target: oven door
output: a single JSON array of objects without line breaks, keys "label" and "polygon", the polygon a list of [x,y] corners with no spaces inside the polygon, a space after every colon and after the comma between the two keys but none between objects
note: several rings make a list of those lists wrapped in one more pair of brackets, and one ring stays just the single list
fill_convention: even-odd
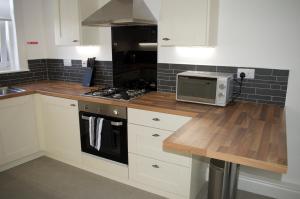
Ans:
[{"label": "oven door", "polygon": [[[80,111],[79,113],[81,141],[81,148],[83,152],[87,153],[108,159],[122,163],[128,164],[128,157],[127,134],[127,120],[125,119],[114,118],[106,116],[90,113]],[[96,123],[97,118],[104,118],[103,122],[101,134],[101,146],[99,150],[94,147],[90,145],[89,122],[89,117],[96,117],[95,122],[94,129],[96,129],[97,121]],[[94,144],[97,141],[95,140]]]},{"label": "oven door", "polygon": [[196,76],[180,76],[179,74],[177,81],[177,87],[176,94],[177,100],[192,102],[206,103],[211,104],[215,104],[216,99],[217,79],[217,78],[200,77]]}]

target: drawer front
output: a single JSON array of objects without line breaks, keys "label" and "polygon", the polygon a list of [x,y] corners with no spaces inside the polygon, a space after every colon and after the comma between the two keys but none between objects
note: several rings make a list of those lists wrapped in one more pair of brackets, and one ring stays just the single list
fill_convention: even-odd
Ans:
[{"label": "drawer front", "polygon": [[158,189],[183,196],[188,198],[190,187],[190,178],[191,172],[190,168],[183,167],[172,164],[169,164],[164,162],[149,158],[147,158],[129,153],[129,174],[130,180],[132,180],[142,184],[157,188]]},{"label": "drawer front", "polygon": [[142,110],[134,109],[130,108],[129,110],[128,108],[128,121],[129,123],[142,125],[156,128],[166,130],[172,131],[176,131],[178,129],[191,119],[190,117],[187,117],[169,114],[156,112]]},{"label": "drawer front", "polygon": [[143,126],[131,124],[128,124],[128,146],[129,152],[146,156],[172,163],[182,165],[182,166],[191,167],[191,157],[177,154],[163,151],[163,140],[164,140],[174,132],[172,132]]}]

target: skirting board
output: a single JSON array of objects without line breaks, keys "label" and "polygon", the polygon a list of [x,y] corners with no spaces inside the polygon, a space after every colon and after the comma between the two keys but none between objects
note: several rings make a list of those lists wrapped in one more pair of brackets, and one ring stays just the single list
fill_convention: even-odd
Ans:
[{"label": "skirting board", "polygon": [[[295,185],[282,182],[271,182],[253,177],[241,175],[239,177],[239,189],[250,192],[278,199],[300,199],[300,186]],[[44,156],[46,152],[39,152],[32,155],[26,157],[7,164],[0,167],[0,172],[4,171],[17,166],[38,158]],[[120,182],[126,184],[152,192],[156,192],[156,190],[152,190],[147,187],[142,186],[123,179],[112,178],[112,176],[106,175],[102,175],[104,176]],[[99,173],[89,170],[98,175]],[[157,194],[165,195],[166,194],[158,193]],[[84,169],[88,171],[88,169]]]},{"label": "skirting board", "polygon": [[299,199],[300,197],[300,186],[295,185],[282,182],[271,182],[257,178],[240,175],[239,178],[238,187],[241,191],[242,190],[262,195],[278,199]]},{"label": "skirting board", "polygon": [[9,169],[20,165],[30,161],[36,159],[45,155],[45,153],[43,152],[39,152],[35,153],[31,155],[25,157],[9,163],[4,165],[0,166],[0,172],[4,171]]}]

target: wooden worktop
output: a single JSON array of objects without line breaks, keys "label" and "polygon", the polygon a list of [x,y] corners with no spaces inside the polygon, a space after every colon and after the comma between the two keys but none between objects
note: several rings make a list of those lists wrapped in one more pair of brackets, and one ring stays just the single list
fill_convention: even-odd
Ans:
[{"label": "wooden worktop", "polygon": [[130,103],[130,107],[182,115],[194,117],[193,119],[164,141],[164,149],[174,151],[213,158],[244,165],[276,172],[283,173],[287,173],[287,156],[285,116],[284,108],[276,105],[258,104],[250,102],[237,102],[226,107],[220,107],[201,105],[190,103],[176,102],[174,94],[153,92],[139,98]]},{"label": "wooden worktop", "polygon": [[35,83],[23,84],[15,85],[15,87],[22,88],[26,90],[25,92],[13,94],[9,94],[4,96],[0,96],[0,99],[4,99],[14,97],[31,94],[37,93],[49,96],[59,97],[69,99],[84,101],[100,103],[107,104],[118,105],[123,106],[127,106],[128,102],[124,101],[114,100],[108,99],[104,99],[92,97],[83,96],[82,93],[83,94],[92,90],[96,90],[100,87],[83,87],[81,84],[77,83],[58,81],[40,81]]},{"label": "wooden worktop", "polygon": [[250,102],[237,102],[224,108],[190,103],[177,102],[174,94],[168,93],[152,92],[138,98],[129,102],[121,102],[117,100],[109,100],[82,96],[82,94],[96,88],[89,88],[83,87],[76,83],[71,83],[52,81],[44,81],[20,86],[28,91],[20,94],[14,94],[0,97],[2,99],[23,95],[38,93],[46,95],[93,102],[117,105],[140,109],[155,111],[192,117],[193,119],[164,141],[164,149],[170,151],[175,151],[213,158],[244,165],[276,172],[283,173],[287,173],[287,156],[285,114],[285,109],[276,105],[258,104]]}]

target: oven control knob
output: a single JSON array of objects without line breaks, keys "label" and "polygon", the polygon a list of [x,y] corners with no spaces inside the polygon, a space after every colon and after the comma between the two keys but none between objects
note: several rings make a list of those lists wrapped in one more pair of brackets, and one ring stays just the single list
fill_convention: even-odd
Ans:
[{"label": "oven control knob", "polygon": [[220,84],[219,87],[221,90],[225,89],[225,85],[224,84]]},{"label": "oven control knob", "polygon": [[116,115],[120,114],[119,113],[119,111],[115,109],[114,111],[113,109],[113,114]]},{"label": "oven control knob", "polygon": [[218,96],[220,98],[224,97],[224,94],[223,93],[219,93]]}]

